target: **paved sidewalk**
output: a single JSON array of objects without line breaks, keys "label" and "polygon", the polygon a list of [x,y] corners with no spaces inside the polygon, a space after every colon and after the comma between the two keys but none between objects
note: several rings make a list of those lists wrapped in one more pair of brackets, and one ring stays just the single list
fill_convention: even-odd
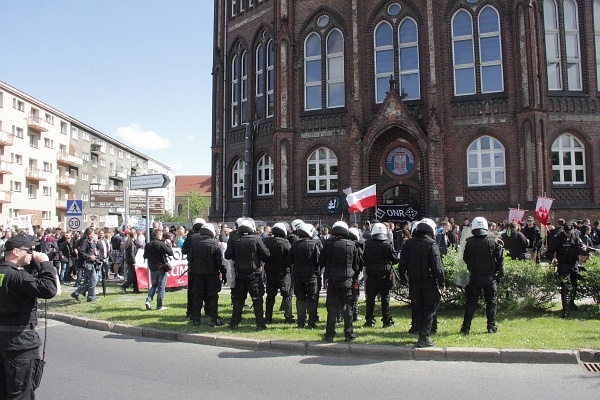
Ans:
[{"label": "paved sidewalk", "polygon": [[436,347],[419,349],[409,346],[372,345],[348,343],[300,342],[272,339],[259,339],[230,336],[223,336],[146,328],[122,324],[117,324],[59,313],[47,312],[48,318],[81,327],[120,334],[160,339],[257,351],[269,351],[297,355],[352,357],[375,359],[398,360],[487,362],[500,363],[563,364],[576,364],[581,362],[600,363],[600,349],[561,350],[502,349],[490,348],[458,347]]}]

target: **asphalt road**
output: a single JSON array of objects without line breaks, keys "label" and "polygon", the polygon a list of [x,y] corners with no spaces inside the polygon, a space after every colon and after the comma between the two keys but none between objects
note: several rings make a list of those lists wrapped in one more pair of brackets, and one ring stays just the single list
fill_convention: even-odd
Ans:
[{"label": "asphalt road", "polygon": [[48,329],[47,362],[41,386],[36,393],[38,399],[50,400],[79,399],[159,399],[168,400],[191,399],[241,399],[245,400],[273,398],[282,399],[468,399],[524,399],[531,400],[563,397],[576,400],[598,399],[600,394],[600,373],[589,372],[581,365],[492,364],[484,363],[416,361],[384,361],[354,358],[288,355],[269,352],[248,351],[143,338],[81,328],[50,320]]}]

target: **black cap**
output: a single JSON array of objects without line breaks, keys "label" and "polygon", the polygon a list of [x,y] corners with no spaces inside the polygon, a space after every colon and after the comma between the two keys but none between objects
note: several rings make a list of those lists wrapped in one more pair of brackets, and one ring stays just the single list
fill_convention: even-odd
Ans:
[{"label": "black cap", "polygon": [[565,231],[569,232],[573,230],[574,228],[572,223],[566,223],[563,228]]},{"label": "black cap", "polygon": [[25,247],[31,247],[36,246],[40,244],[39,240],[35,236],[29,235],[21,234],[14,236],[7,240],[5,244],[5,250],[11,250],[16,248]]}]

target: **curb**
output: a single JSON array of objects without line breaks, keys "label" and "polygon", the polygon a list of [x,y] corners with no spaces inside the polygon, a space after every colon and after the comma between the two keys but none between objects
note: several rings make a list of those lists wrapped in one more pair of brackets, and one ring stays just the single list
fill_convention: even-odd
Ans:
[{"label": "curb", "polygon": [[109,322],[57,313],[47,312],[47,318],[80,327],[119,334],[158,339],[255,351],[270,351],[293,355],[301,355],[364,358],[383,360],[447,361],[499,363],[558,364],[577,364],[581,362],[600,362],[600,350],[591,349],[569,350],[502,349],[490,348],[450,347],[445,348],[435,347],[421,349],[408,346],[374,345],[313,342],[298,342],[279,340],[271,340],[189,333],[151,328],[144,328],[122,324],[114,324]]}]

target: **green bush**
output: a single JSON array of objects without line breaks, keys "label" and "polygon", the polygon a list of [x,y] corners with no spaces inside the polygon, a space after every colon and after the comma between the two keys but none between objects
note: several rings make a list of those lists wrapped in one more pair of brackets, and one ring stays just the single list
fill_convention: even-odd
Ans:
[{"label": "green bush", "polygon": [[591,257],[585,262],[584,266],[586,270],[581,272],[583,279],[579,281],[579,286],[577,292],[577,298],[586,297],[592,298],[596,304],[600,304],[600,256],[594,256],[596,257]]},{"label": "green bush", "polygon": [[545,264],[536,264],[532,261],[526,260],[513,260],[506,256],[504,260],[504,276],[499,287],[499,297],[504,306],[522,308],[549,309],[552,305],[553,299],[558,293],[557,277],[553,267]]}]

